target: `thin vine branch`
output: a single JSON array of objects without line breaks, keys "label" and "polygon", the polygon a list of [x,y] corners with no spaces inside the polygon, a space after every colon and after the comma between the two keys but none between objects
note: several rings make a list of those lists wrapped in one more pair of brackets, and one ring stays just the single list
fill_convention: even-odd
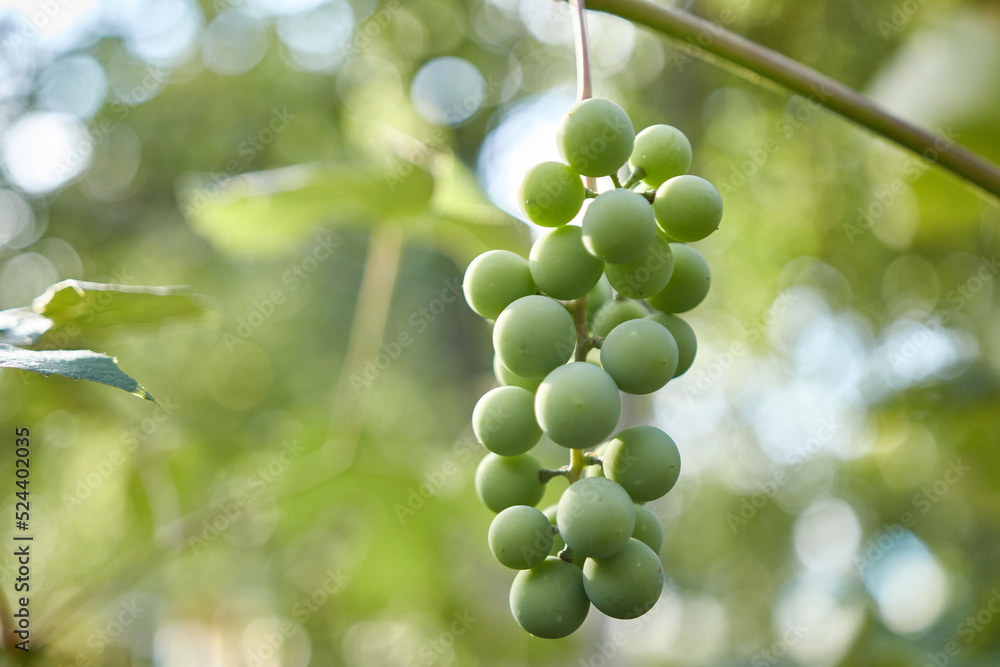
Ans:
[{"label": "thin vine branch", "polygon": [[790,58],[727,30],[721,26],[673,7],[653,3],[648,0],[590,0],[590,8],[616,15],[684,43],[693,54],[725,67],[729,64],[736,66],[736,72],[753,83],[762,83],[762,77],[829,110],[939,166],[991,197],[995,204],[1000,197],[1000,167],[947,138],[928,131],[893,115],[859,92]]},{"label": "thin vine branch", "polygon": [[[572,21],[574,33],[574,39],[577,70],[577,100],[582,101],[592,97],[592,83],[589,47],[589,40],[587,28],[585,0],[568,0],[574,15]],[[597,180],[593,177],[584,177],[585,188],[597,192]]]}]

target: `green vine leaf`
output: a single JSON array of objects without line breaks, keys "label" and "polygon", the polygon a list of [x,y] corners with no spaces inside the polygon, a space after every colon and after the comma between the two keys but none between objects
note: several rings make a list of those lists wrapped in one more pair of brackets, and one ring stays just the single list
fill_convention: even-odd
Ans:
[{"label": "green vine leaf", "polygon": [[27,350],[0,343],[0,367],[30,371],[47,376],[60,375],[78,380],[82,379],[118,388],[144,399],[156,402],[152,395],[134,379],[120,370],[115,358],[88,350]]},{"label": "green vine leaf", "polygon": [[51,286],[32,302],[32,311],[51,320],[55,327],[63,327],[72,323],[83,329],[100,329],[122,324],[152,324],[167,318],[202,314],[205,310],[204,297],[187,286],[139,286],[108,284],[70,280],[65,280]]}]

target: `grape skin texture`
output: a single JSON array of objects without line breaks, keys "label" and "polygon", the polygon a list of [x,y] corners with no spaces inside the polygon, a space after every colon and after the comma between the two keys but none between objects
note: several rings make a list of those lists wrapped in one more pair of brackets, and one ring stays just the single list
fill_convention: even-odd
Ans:
[{"label": "grape skin texture", "polygon": [[522,570],[534,567],[546,559],[553,544],[553,534],[552,525],[543,513],[533,507],[519,505],[506,508],[495,517],[488,531],[488,543],[491,551],[499,563],[509,568]]},{"label": "grape skin texture", "polygon": [[612,433],[620,417],[622,404],[618,388],[613,379],[601,368],[586,362],[573,362],[555,369],[549,374],[538,388],[535,398],[535,415],[544,433],[556,443],[568,448],[586,448],[596,445]]},{"label": "grape skin texture", "polygon": [[537,444],[542,434],[534,415],[534,396],[532,392],[519,387],[497,387],[484,394],[477,403],[473,411],[472,422],[474,433],[481,443],[492,452],[504,456],[514,456],[525,453]]},{"label": "grape skin texture", "polygon": [[559,162],[543,162],[533,167],[526,175],[519,189],[518,198],[522,210],[529,219],[539,225],[549,227],[556,227],[572,220],[580,210],[585,197],[585,189],[579,175],[568,166]]},{"label": "grape skin texture", "polygon": [[631,120],[626,112],[616,104],[606,99],[592,98],[575,103],[563,117],[557,130],[557,145],[564,160],[580,175],[594,177],[606,176],[618,171],[632,155],[635,133]]},{"label": "grape skin texture", "polygon": [[671,333],[660,324],[643,318],[630,320],[616,327],[606,336],[601,349],[601,358],[604,369],[615,381],[620,390],[633,394],[649,394],[662,388],[674,375],[678,361],[678,349]]},{"label": "grape skin texture", "polygon": [[679,452],[673,439],[661,430],[648,425],[632,426],[620,432],[609,444],[603,458],[603,468],[606,476],[621,485],[635,502],[647,502],[661,497],[672,489],[679,476],[681,464]]},{"label": "grape skin texture", "polygon": [[582,224],[584,245],[591,254],[607,262],[617,264],[635,261],[646,252],[656,233],[656,223],[652,207],[642,194],[623,189],[616,189],[599,194],[588,207],[584,214]]},{"label": "grape skin texture", "polygon": [[558,228],[536,240],[531,249],[529,256],[529,265],[532,277],[538,288],[551,297],[562,300],[570,300],[578,298],[586,294],[596,286],[604,269],[604,262],[590,254],[583,245],[581,228],[575,226],[567,225]]},{"label": "grape skin texture", "polygon": [[520,571],[516,576],[510,590],[510,608],[516,622],[525,630],[535,636],[548,639],[556,639],[570,635],[582,625],[590,609],[590,603],[584,590],[581,569],[558,558],[550,556],[536,567]]},{"label": "grape skin texture", "polygon": [[572,355],[576,342],[576,332],[572,317],[560,303],[546,296],[533,295],[520,298],[509,305],[498,317],[493,332],[494,347],[502,365],[517,375],[527,378],[535,378],[544,376],[555,368],[567,362]]},{"label": "grape skin texture", "polygon": [[643,505],[635,504],[636,522],[632,537],[642,542],[651,548],[654,552],[658,553],[662,547],[663,533],[662,525],[658,516],[649,508]]},{"label": "grape skin texture", "polygon": [[648,612],[658,600],[663,588],[663,570],[659,558],[649,546],[631,537],[626,546],[616,554],[607,558],[588,560],[583,569],[584,588],[590,601],[603,613],[613,618],[622,619],[636,618]]},{"label": "grape skin texture", "polygon": [[482,503],[493,512],[498,513],[507,508],[516,505],[535,506],[543,497],[546,485],[541,482],[539,474],[542,468],[541,464],[532,456],[525,454],[513,457],[503,457],[490,452],[480,462],[476,470],[474,482],[476,492]]},{"label": "grape skin texture", "polygon": [[681,313],[691,310],[702,302],[710,289],[711,275],[707,263],[698,251],[682,243],[670,243],[674,256],[674,271],[669,283],[661,292],[646,299],[647,303],[658,310],[668,313]]},{"label": "grape skin texture", "polygon": [[512,252],[504,250],[490,250],[476,257],[469,265],[463,278],[463,291],[467,302],[474,312],[487,319],[495,320],[506,307],[518,298],[535,293],[536,287],[532,279],[527,260]]},{"label": "grape skin texture", "polygon": [[575,557],[605,558],[619,552],[628,542],[635,528],[635,512],[632,500],[624,489],[612,480],[601,477],[588,477],[571,484],[564,493],[558,504],[557,519],[560,534],[572,550]]},{"label": "grape skin texture", "polygon": [[523,388],[533,393],[544,378],[524,378],[515,374],[501,364],[498,354],[494,356],[493,364],[495,377],[500,384],[506,386],[515,386]]},{"label": "grape skin texture", "polygon": [[597,336],[605,337],[615,328],[626,321],[643,318],[649,315],[649,311],[639,302],[630,300],[613,300],[606,303],[595,315],[592,329]]},{"label": "grape skin texture", "polygon": [[644,171],[642,181],[655,188],[668,179],[686,173],[692,162],[692,149],[688,138],[678,129],[669,125],[660,124],[646,127],[636,135],[630,163],[633,169],[640,168]]},{"label": "grape skin texture", "polygon": [[649,314],[646,319],[656,321],[668,329],[673,336],[678,349],[678,365],[673,377],[679,377],[689,369],[696,355],[697,349],[697,339],[693,330],[687,322],[675,315],[664,313]]},{"label": "grape skin texture", "polygon": [[720,193],[709,181],[693,175],[682,175],[669,179],[659,186],[654,199],[653,206],[657,223],[666,234],[677,241],[692,242],[705,238],[717,229],[722,218],[723,204]]},{"label": "grape skin texture", "polygon": [[667,285],[673,273],[674,263],[672,250],[667,240],[659,234],[655,234],[647,250],[636,260],[620,264],[608,264],[605,270],[609,282],[619,294],[632,299],[641,299],[656,294]]}]

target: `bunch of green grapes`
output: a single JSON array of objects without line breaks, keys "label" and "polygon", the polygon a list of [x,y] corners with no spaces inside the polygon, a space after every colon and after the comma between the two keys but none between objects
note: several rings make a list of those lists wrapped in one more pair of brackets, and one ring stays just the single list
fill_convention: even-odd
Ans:
[{"label": "bunch of green grapes", "polygon": [[[621,392],[650,395],[690,368],[698,345],[692,328],[678,316],[700,304],[709,290],[710,270],[699,252],[685,243],[703,239],[718,228],[722,213],[721,195],[708,181],[689,174],[692,147],[682,132],[668,125],[653,125],[636,134],[627,113],[609,100],[589,99],[574,105],[562,120],[557,139],[564,162],[545,162],[528,171],[518,195],[524,212],[533,222],[553,229],[534,243],[527,259],[507,250],[491,250],[474,259],[465,274],[463,290],[471,309],[494,323],[495,375],[500,385],[483,395],[473,410],[472,425],[477,438],[489,451],[476,470],[475,487],[480,500],[496,514],[488,533],[489,548],[500,563],[518,571],[510,591],[510,610],[520,626],[537,637],[560,638],[581,626],[592,605],[613,618],[633,619],[649,611],[662,593],[663,573],[659,555],[663,533],[659,518],[645,505],[673,489],[681,468],[676,442],[661,430],[644,424],[618,430],[622,407]],[[570,465],[550,471],[529,453],[543,435],[572,452]],[[570,483],[557,505],[537,510],[549,480],[565,476]],[[581,177],[612,176],[616,188],[599,194],[586,189]],[[569,224],[592,197],[579,226]],[[623,185],[617,173],[629,163]]]}]

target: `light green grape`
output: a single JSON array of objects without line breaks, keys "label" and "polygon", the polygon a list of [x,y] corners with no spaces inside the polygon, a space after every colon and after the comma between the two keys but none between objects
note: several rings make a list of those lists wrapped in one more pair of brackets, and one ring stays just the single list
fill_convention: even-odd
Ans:
[{"label": "light green grape", "polygon": [[628,115],[621,107],[606,99],[593,98],[581,101],[573,105],[563,117],[557,132],[557,144],[563,158],[577,173],[591,177],[606,176],[615,173],[622,167],[632,154],[635,135],[634,128]]},{"label": "light green grape", "polygon": [[605,270],[609,282],[619,294],[632,299],[642,299],[660,292],[668,283],[673,272],[674,263],[672,250],[667,240],[655,233],[647,250],[634,261],[618,264],[608,264]]},{"label": "light green grape", "polygon": [[656,321],[668,329],[674,337],[678,350],[678,365],[673,377],[679,377],[689,369],[696,355],[697,349],[697,339],[693,330],[689,324],[678,316],[665,313],[656,313],[647,316],[646,319]]},{"label": "light green grape", "polygon": [[540,477],[541,465],[535,458],[527,454],[511,457],[500,456],[490,452],[480,461],[475,474],[474,485],[478,496],[485,506],[494,512],[498,513],[507,508],[516,505],[535,506],[544,495],[545,486]]},{"label": "light green grape", "polygon": [[658,310],[667,313],[680,313],[688,311],[700,304],[708,293],[711,281],[711,275],[707,263],[698,251],[682,243],[670,243],[674,258],[674,272],[667,286],[660,292],[646,299],[647,303]]},{"label": "light green grape", "polygon": [[627,321],[635,319],[643,318],[650,313],[639,301],[614,299],[605,303],[594,316],[592,330],[595,335],[604,337],[608,335],[614,328]]},{"label": "light green grape", "polygon": [[662,547],[663,535],[663,529],[659,517],[647,506],[635,504],[636,520],[635,526],[632,537],[641,541],[651,548],[654,552],[658,553]]},{"label": "light green grape", "polygon": [[533,378],[524,378],[515,374],[505,367],[500,361],[499,356],[495,355],[493,363],[495,377],[500,384],[506,386],[515,386],[523,388],[533,393],[544,378],[543,377]]},{"label": "light green grape", "polygon": [[521,184],[518,197],[521,209],[530,220],[541,226],[554,227],[565,224],[574,218],[579,211],[585,198],[585,189],[579,175],[568,166],[559,162],[543,162],[530,169]]},{"label": "light green grape", "polygon": [[475,435],[487,449],[502,456],[514,456],[528,452],[541,438],[542,432],[536,421],[534,411],[534,393],[523,388],[506,386],[492,389],[482,396],[475,406],[472,417],[472,424]]},{"label": "light green grape", "polygon": [[591,254],[609,263],[625,263],[638,259],[649,247],[656,233],[655,218],[652,207],[643,195],[626,189],[614,189],[598,195],[587,208],[582,223],[584,245]]},{"label": "light green grape", "polygon": [[514,301],[498,316],[493,332],[494,347],[501,364],[517,375],[527,378],[541,377],[569,360],[575,348],[576,334],[573,318],[559,302],[545,296],[529,295]]},{"label": "light green grape", "polygon": [[618,433],[608,445],[603,458],[603,467],[606,477],[621,485],[635,502],[647,502],[661,497],[672,489],[680,475],[681,461],[677,446],[671,437],[659,429],[648,425],[641,425],[628,428]]},{"label": "light green grape", "polygon": [[668,179],[687,173],[692,161],[692,150],[689,140],[680,130],[670,125],[660,124],[646,127],[636,135],[630,162],[632,169],[641,168],[644,173],[642,180],[647,184],[655,188]]},{"label": "light green grape", "polygon": [[573,225],[564,225],[537,239],[532,246],[529,257],[529,267],[535,284],[546,294],[556,299],[567,300],[576,299],[586,294],[596,286],[604,269],[604,262],[590,254],[583,245],[581,228]]},{"label": "light green grape", "polygon": [[618,483],[603,477],[582,478],[569,486],[559,501],[557,519],[560,534],[573,553],[575,557],[603,558],[613,555],[625,547],[635,528],[635,508],[630,496]]},{"label": "light green grape", "polygon": [[723,204],[720,193],[709,181],[693,175],[683,175],[671,178],[660,185],[654,198],[653,207],[658,225],[669,237],[678,241],[691,242],[705,238],[717,229],[722,218]]},{"label": "light green grape", "polygon": [[622,391],[633,394],[649,394],[662,388],[674,375],[678,362],[678,347],[670,331],[657,322],[642,318],[627,321],[617,326],[606,336],[601,348],[601,359],[604,370],[611,376]]},{"label": "light green grape", "polygon": [[536,289],[527,260],[512,252],[504,250],[490,250],[476,257],[469,265],[464,276],[463,291],[467,302],[474,312],[487,319],[495,320],[506,307],[518,298],[535,293]]},{"label": "light green grape", "polygon": [[534,567],[544,561],[552,548],[554,532],[551,524],[544,514],[533,507],[522,505],[507,507],[495,517],[488,531],[488,542],[491,552],[500,563],[512,569],[523,570]]},{"label": "light green grape", "polygon": [[590,609],[590,603],[584,590],[581,569],[561,559],[551,556],[535,567],[518,572],[510,589],[510,606],[513,617],[524,630],[535,636],[548,639],[555,639],[569,636],[582,625]]},{"label": "light green grape", "polygon": [[555,369],[549,374],[538,388],[535,398],[535,414],[544,433],[556,443],[568,448],[588,448],[602,441],[612,433],[620,417],[622,404],[618,388],[613,379],[601,368],[586,362],[573,362]]},{"label": "light green grape", "polygon": [[630,538],[622,550],[607,558],[588,560],[584,567],[583,584],[589,600],[603,613],[613,618],[624,619],[633,619],[645,614],[655,605],[662,591],[664,580],[661,561],[650,547],[637,539]]}]

